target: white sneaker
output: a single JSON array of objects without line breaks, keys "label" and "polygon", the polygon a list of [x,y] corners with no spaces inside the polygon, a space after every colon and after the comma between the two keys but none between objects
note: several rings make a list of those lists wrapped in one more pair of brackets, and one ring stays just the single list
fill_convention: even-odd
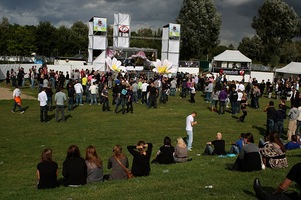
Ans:
[{"label": "white sneaker", "polygon": [[26,111],[21,111],[20,114],[22,114]]}]

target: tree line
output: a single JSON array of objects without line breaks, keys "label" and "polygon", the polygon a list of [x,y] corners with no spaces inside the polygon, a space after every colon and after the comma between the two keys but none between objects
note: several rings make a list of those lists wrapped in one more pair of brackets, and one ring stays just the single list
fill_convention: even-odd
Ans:
[{"label": "tree line", "polygon": [[[257,33],[252,37],[245,37],[239,44],[237,49],[256,62],[260,62],[265,65],[269,64],[274,67],[281,63],[287,63],[291,61],[301,61],[301,41],[299,40],[301,35],[301,21],[295,10],[282,0],[265,0],[263,4],[259,9],[257,14],[250,25]],[[28,56],[34,52],[38,55],[42,55],[48,57],[70,57],[79,54],[84,58],[87,58],[88,39],[88,29],[87,25],[80,21],[76,22],[69,28],[65,26],[55,27],[49,22],[44,21],[35,26],[23,26],[16,24],[10,24],[7,18],[3,18],[0,24],[0,55],[5,56]],[[233,45],[228,46],[220,45],[220,39],[219,39],[222,17],[212,0],[183,0],[182,6],[175,22],[181,24],[181,35],[180,60],[210,60],[215,56],[227,49],[234,49]],[[130,47],[147,48],[158,49],[158,55],[161,55],[161,41],[156,39],[144,39],[134,38],[130,40]],[[155,31],[149,28],[143,28],[136,31],[131,31],[131,36],[136,36],[154,38],[162,38],[162,28]],[[108,45],[113,46],[113,28],[108,26]]]}]

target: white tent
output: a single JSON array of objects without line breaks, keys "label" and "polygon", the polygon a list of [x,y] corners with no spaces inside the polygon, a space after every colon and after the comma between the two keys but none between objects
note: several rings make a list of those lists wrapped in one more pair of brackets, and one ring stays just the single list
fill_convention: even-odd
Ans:
[{"label": "white tent", "polygon": [[286,65],[286,66],[279,69],[276,69],[276,72],[280,73],[291,74],[301,74],[301,63],[299,62],[291,62],[290,64]]},{"label": "white tent", "polygon": [[213,58],[213,62],[240,62],[251,63],[252,61],[252,60],[241,53],[240,51],[236,50],[227,50],[222,53],[218,55]]}]

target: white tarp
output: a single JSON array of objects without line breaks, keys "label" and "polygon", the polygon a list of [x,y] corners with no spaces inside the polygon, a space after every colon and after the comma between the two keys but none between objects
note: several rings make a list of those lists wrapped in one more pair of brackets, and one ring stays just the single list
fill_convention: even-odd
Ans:
[{"label": "white tarp", "polygon": [[276,69],[276,72],[280,73],[293,74],[301,74],[301,63],[299,62],[291,62],[290,64],[286,65],[286,66],[279,69]]},{"label": "white tarp", "polygon": [[240,51],[236,50],[227,50],[222,53],[218,55],[213,58],[213,63],[214,61],[225,62],[242,62],[251,63],[252,61],[252,60],[241,53]]}]

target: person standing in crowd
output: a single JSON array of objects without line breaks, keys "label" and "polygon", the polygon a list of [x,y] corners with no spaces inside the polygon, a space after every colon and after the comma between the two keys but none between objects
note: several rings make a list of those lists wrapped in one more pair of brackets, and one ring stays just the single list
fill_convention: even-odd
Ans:
[{"label": "person standing in crowd", "polygon": [[108,93],[109,95],[108,89],[107,91],[107,86],[108,85],[104,84],[104,87],[101,93],[103,105],[102,106],[102,110],[105,111],[110,111],[109,102]]},{"label": "person standing in crowd", "polygon": [[6,75],[6,82],[7,86],[10,85],[10,72],[11,71],[7,70]]},{"label": "person standing in crowd", "polygon": [[141,87],[142,95],[142,99],[141,97],[142,104],[147,103],[147,88],[149,84],[148,85],[147,80],[143,80],[145,81],[143,82]]},{"label": "person standing in crowd", "polygon": [[38,95],[38,100],[40,103],[40,121],[43,122],[48,122],[48,115],[47,100],[48,100],[47,95],[45,91],[46,91],[46,90],[45,86],[40,93]]},{"label": "person standing in crowd", "polygon": [[118,108],[120,104],[122,108],[122,114],[125,114],[125,108],[127,93],[126,86],[126,82],[123,80],[119,87],[118,86],[116,105],[115,110],[115,114],[119,113],[118,112]]},{"label": "person standing in crowd", "polygon": [[21,105],[22,105],[21,94],[21,90],[20,90],[18,85],[16,85],[14,90],[13,92],[14,106],[11,112],[14,113],[17,106],[19,108],[20,114],[23,114],[25,112]]},{"label": "person standing in crowd", "polygon": [[77,187],[81,185],[85,185],[86,184],[87,172],[87,166],[85,160],[81,157],[79,149],[77,145],[72,145],[68,148],[67,153],[67,155],[65,160],[63,163],[63,170],[62,174],[64,178],[63,183],[64,186]]},{"label": "person standing in crowd", "polygon": [[189,89],[190,91],[190,101],[189,99],[190,103],[195,103],[195,97],[196,91],[194,82],[192,82]]},{"label": "person standing in crowd", "polygon": [[266,85],[264,80],[262,80],[262,81],[259,85],[259,86],[261,97],[263,96],[265,87]]},{"label": "person standing in crowd", "polygon": [[65,101],[67,100],[66,95],[62,90],[62,88],[58,88],[58,92],[55,95],[56,109],[56,113],[55,118],[56,116],[56,121],[59,122],[59,112],[61,112],[62,116],[62,122],[65,122],[64,107]]},{"label": "person standing in crowd", "polygon": [[97,100],[98,86],[97,87],[96,82],[92,82],[94,83],[89,87],[89,89],[91,96],[91,100],[90,105],[93,105],[94,103],[97,104]]},{"label": "person standing in crowd", "polygon": [[274,121],[276,110],[274,106],[274,102],[272,101],[270,101],[268,105],[264,110],[264,112],[268,113],[267,114],[267,118],[266,125],[267,130],[266,134],[270,134],[274,129]]},{"label": "person standing in crowd", "polygon": [[299,115],[299,111],[297,107],[297,105],[293,105],[293,106],[288,113],[288,118],[289,122],[288,122],[287,139],[289,141],[291,141],[291,136],[294,135],[295,135],[297,128],[297,119]]},{"label": "person standing in crowd", "polygon": [[152,151],[152,147],[153,147],[152,143],[146,143],[143,141],[139,141],[136,146],[127,146],[127,148],[130,153],[133,157],[132,167],[131,171],[135,177],[138,176],[148,176],[151,170],[150,167],[150,160]]},{"label": "person standing in crowd", "polygon": [[226,100],[228,96],[227,91],[226,93],[226,89],[222,89],[224,90],[221,90],[218,97],[219,99],[219,106],[220,104],[219,110],[219,114],[224,114],[226,106]]},{"label": "person standing in crowd", "polygon": [[291,105],[291,109],[295,104],[297,108],[301,105],[300,104],[299,91],[295,89],[297,88],[293,87],[292,86],[292,90],[290,98]]},{"label": "person standing in crowd", "polygon": [[127,114],[130,110],[131,113],[133,113],[133,103],[132,105],[133,101],[133,92],[132,87],[131,85],[127,87],[127,99],[126,103],[127,109]]},{"label": "person standing in crowd", "polygon": [[76,83],[74,86],[75,93],[76,97],[76,101],[77,105],[83,105],[82,99],[83,89],[82,85],[81,84],[78,80],[79,79],[75,79],[75,83]]},{"label": "person standing in crowd", "polygon": [[241,98],[240,107],[243,113],[243,115],[239,117],[237,121],[240,122],[244,122],[245,118],[247,115],[247,109],[246,111],[247,107],[247,101],[248,103],[247,98],[247,94],[245,93],[243,93],[243,96]]},{"label": "person standing in crowd", "polygon": [[171,82],[170,83],[171,87],[170,85],[170,96],[175,96],[176,94],[177,81],[176,78],[173,78]]},{"label": "person standing in crowd", "polygon": [[86,148],[86,155],[85,159],[87,167],[87,183],[98,182],[103,181],[103,166],[102,161],[98,155],[94,146],[90,145]]},{"label": "person standing in crowd", "polygon": [[133,102],[137,103],[138,101],[138,86],[137,81],[134,81],[132,85],[133,97]]},{"label": "person standing in crowd", "polygon": [[53,100],[52,102],[53,91],[51,87],[51,83],[47,83],[49,84],[45,87],[47,89],[45,90],[47,97],[47,105],[48,111],[52,111],[52,104]]},{"label": "person standing in crowd", "polygon": [[192,151],[193,134],[193,126],[197,124],[197,121],[194,121],[194,119],[197,115],[197,112],[193,111],[195,112],[193,112],[189,115],[186,118],[186,124],[187,140],[188,138],[187,143],[187,149],[188,151]]},{"label": "person standing in crowd", "polygon": [[58,172],[58,165],[54,160],[53,162],[52,154],[52,150],[50,149],[44,149],[41,156],[41,161],[38,163],[37,168],[37,175],[38,181],[37,188],[39,189],[43,189],[54,188],[58,186],[59,186],[59,184],[57,180]]},{"label": "person standing in crowd", "polygon": [[274,123],[274,130],[279,133],[278,134],[279,138],[283,137],[282,136],[283,126],[284,119],[286,119],[286,114],[283,108],[283,105],[281,104],[278,105],[279,109],[275,112]]},{"label": "person standing in crowd", "polygon": [[153,82],[152,81],[148,90],[149,94],[149,101],[148,108],[151,108],[153,106],[155,108],[157,108],[157,101],[158,91],[156,87],[155,87]]},{"label": "person standing in crowd", "polygon": [[231,107],[232,113],[231,111],[232,115],[238,114],[237,113],[237,104],[238,94],[235,88],[236,87],[232,87],[232,91],[230,93],[229,100],[230,98]]},{"label": "person standing in crowd", "polygon": [[73,82],[71,79],[68,83],[67,87],[68,95],[68,110],[73,110],[74,100],[74,96],[75,92],[73,84]]},{"label": "person standing in crowd", "polygon": [[205,99],[207,103],[211,102],[211,98],[213,90],[214,84],[213,86],[213,81],[209,81],[208,87],[207,85],[205,89],[206,95],[206,99]]}]

